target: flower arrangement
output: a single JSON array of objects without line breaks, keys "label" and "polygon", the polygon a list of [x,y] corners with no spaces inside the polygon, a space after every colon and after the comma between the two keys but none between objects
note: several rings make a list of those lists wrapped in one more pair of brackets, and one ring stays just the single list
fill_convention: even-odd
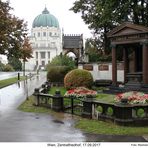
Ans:
[{"label": "flower arrangement", "polygon": [[122,94],[117,94],[115,98],[115,102],[121,102],[121,100],[126,98],[127,100],[128,98],[128,102],[131,104],[144,104],[148,103],[148,94],[146,94],[141,92],[133,91],[129,91],[131,92],[120,93]]},{"label": "flower arrangement", "polygon": [[78,88],[71,89],[66,92],[64,96],[67,97],[84,98],[87,97],[96,97],[97,93],[96,91],[88,89],[84,87],[76,87]]}]

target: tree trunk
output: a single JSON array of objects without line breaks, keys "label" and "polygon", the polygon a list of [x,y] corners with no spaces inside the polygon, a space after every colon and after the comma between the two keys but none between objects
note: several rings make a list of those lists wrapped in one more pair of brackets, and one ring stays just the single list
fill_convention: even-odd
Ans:
[{"label": "tree trunk", "polygon": [[109,38],[108,40],[106,33],[107,35],[107,27],[104,27],[104,52],[106,56],[108,54],[112,51],[109,50],[110,46]]},{"label": "tree trunk", "polygon": [[25,61],[23,59],[23,76],[25,76]]},{"label": "tree trunk", "polygon": [[[148,2],[146,5],[146,13],[145,18],[148,18]],[[146,23],[145,21],[145,26],[147,26],[148,28],[148,19],[145,19]]]},{"label": "tree trunk", "polygon": [[133,20],[135,24],[139,24],[139,19],[137,11],[138,1],[136,0],[134,0],[133,11]]},{"label": "tree trunk", "polygon": [[141,21],[143,25],[145,24],[144,11],[144,0],[142,0],[141,3]]}]

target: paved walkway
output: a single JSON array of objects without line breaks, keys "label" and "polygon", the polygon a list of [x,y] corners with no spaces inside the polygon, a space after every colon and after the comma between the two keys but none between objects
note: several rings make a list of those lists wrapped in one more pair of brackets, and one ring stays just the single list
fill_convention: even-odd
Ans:
[{"label": "paved walkway", "polygon": [[40,86],[46,81],[46,75],[45,73],[41,73],[39,77],[35,77],[30,80],[24,82],[21,82],[20,85],[16,84],[0,89],[0,141],[3,142],[35,142],[66,141],[85,141],[85,135],[79,130],[74,128],[73,123],[74,125],[74,120],[70,117],[64,117],[64,114],[62,114],[62,120],[64,121],[60,121],[54,117],[50,115],[32,113],[28,113],[22,112],[17,110],[17,107],[26,99],[27,93],[30,95],[33,93],[34,89]]},{"label": "paved walkway", "polygon": [[32,94],[34,90],[35,87],[39,87],[46,79],[45,73],[42,73],[39,78],[35,77],[30,81],[27,82],[27,88],[26,86],[26,82],[21,82],[20,85],[15,84],[5,88],[1,89],[0,90],[0,142],[81,142],[85,141],[106,142],[146,142],[146,141],[143,137],[133,136],[125,136],[99,135],[84,133],[78,129],[75,129],[74,126],[75,120],[73,116],[61,113],[58,114],[58,116],[52,116],[47,114],[31,113],[27,113],[19,111],[16,109],[25,99],[28,91],[28,95]]},{"label": "paved walkway", "polygon": [[[23,72],[21,71],[19,72],[0,72],[0,80],[8,79],[9,78],[18,77],[18,73],[21,75],[19,76],[23,76]],[[25,73],[27,76],[30,72],[25,72]],[[33,73],[37,74],[36,73],[36,72],[31,72]]]}]

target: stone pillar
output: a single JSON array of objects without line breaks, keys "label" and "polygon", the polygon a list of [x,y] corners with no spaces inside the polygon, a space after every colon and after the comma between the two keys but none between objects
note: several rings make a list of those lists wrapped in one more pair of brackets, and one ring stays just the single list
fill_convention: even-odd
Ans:
[{"label": "stone pillar", "polygon": [[41,52],[38,52],[38,64],[39,66],[42,65],[41,58]]},{"label": "stone pillar", "polygon": [[48,59],[48,51],[45,51],[45,65],[47,65],[49,60]]},{"label": "stone pillar", "polygon": [[33,95],[35,96],[35,100],[34,105],[39,106],[40,104],[39,92],[40,94],[39,89],[40,88],[36,88],[34,91],[34,94]]},{"label": "stone pillar", "polygon": [[63,98],[60,92],[60,91],[57,90],[55,93],[55,95],[54,95],[52,103],[54,103],[52,105],[52,109],[56,111],[60,111],[58,112],[63,111],[63,106],[64,108],[63,103]]},{"label": "stone pillar", "polygon": [[128,52],[126,48],[123,49],[123,54],[124,68],[124,83],[126,83],[127,82],[126,77],[126,76],[128,72],[128,63],[129,65],[128,60]]},{"label": "stone pillar", "polygon": [[133,68],[133,72],[136,72],[137,70],[137,49],[133,49],[133,54],[134,52],[133,57],[133,65],[134,63]]},{"label": "stone pillar", "polygon": [[85,98],[83,101],[83,108],[82,117],[87,118],[92,118],[92,108],[93,98]]},{"label": "stone pillar", "polygon": [[112,85],[115,86],[117,85],[117,63],[116,50],[116,45],[112,45],[112,83],[113,81]]},{"label": "stone pillar", "polygon": [[115,104],[115,116],[114,114],[115,118],[114,122],[119,125],[126,126],[130,125],[134,125],[134,121],[132,117],[132,105],[124,103],[118,103],[120,104]]},{"label": "stone pillar", "polygon": [[148,85],[148,41],[147,41],[143,43],[143,81],[144,85]]}]

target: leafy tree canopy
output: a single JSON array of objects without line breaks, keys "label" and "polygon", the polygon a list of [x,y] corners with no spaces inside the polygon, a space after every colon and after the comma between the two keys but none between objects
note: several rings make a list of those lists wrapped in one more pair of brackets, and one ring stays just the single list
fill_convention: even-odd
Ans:
[{"label": "leafy tree canopy", "polygon": [[21,71],[22,69],[22,64],[20,60],[18,58],[14,57],[9,57],[8,61],[8,65],[9,64],[13,67],[15,71]]},{"label": "leafy tree canopy", "polygon": [[29,61],[27,60],[33,57],[32,54],[33,50],[32,52],[32,48],[28,38],[26,37],[24,40],[24,41],[21,48],[20,49],[21,53],[21,57],[20,58],[24,60],[22,61],[26,61],[24,62]]},{"label": "leafy tree canopy", "polygon": [[88,39],[87,39],[85,43],[85,50],[88,55],[89,59],[89,62],[96,62],[103,61],[101,62],[107,61],[111,61],[111,56],[112,55],[108,54],[107,55],[103,53],[105,52],[102,50],[101,49],[98,45],[96,40],[94,39],[90,39],[92,38]]},{"label": "leafy tree canopy", "polygon": [[21,53],[20,47],[22,46],[24,39],[24,38],[27,34],[27,26],[25,22],[24,24],[24,21],[13,15],[9,12],[13,9],[9,6],[9,2],[3,2],[0,0],[0,54],[8,55],[6,56],[9,58],[14,56],[19,58]]},{"label": "leafy tree canopy", "polygon": [[74,11],[76,13],[81,13],[82,19],[83,19],[85,23],[89,25],[89,28],[94,30],[94,34],[98,36],[98,40],[102,43],[102,47],[106,53],[107,49],[108,50],[110,44],[107,38],[106,33],[112,29],[119,24],[120,24],[125,21],[130,21],[136,24],[140,24],[143,25],[148,26],[148,1],[146,0],[78,0],[74,2],[73,6],[70,10]]},{"label": "leafy tree canopy", "polygon": [[65,55],[60,54],[60,55],[57,56],[52,59],[51,63],[49,63],[47,67],[50,66],[67,66],[71,69],[75,68],[75,61],[71,58]]}]

